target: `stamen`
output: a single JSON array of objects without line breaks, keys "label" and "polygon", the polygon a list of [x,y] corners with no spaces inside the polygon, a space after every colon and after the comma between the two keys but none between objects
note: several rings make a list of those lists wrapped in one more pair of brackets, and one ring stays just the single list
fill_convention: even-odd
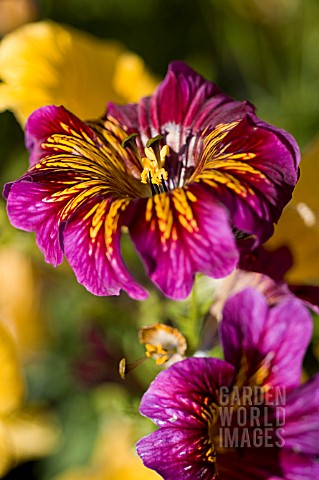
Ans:
[{"label": "stamen", "polygon": [[139,159],[139,154],[138,147],[136,141],[136,137],[138,137],[138,133],[132,133],[122,141],[122,145],[121,143],[122,148],[131,148],[132,150],[136,155]]},{"label": "stamen", "polygon": [[131,149],[139,160],[143,168],[141,175],[141,183],[150,184],[152,193],[153,196],[164,192],[168,192],[168,188],[166,182],[168,179],[168,173],[164,167],[166,158],[169,153],[169,148],[167,144],[160,148],[160,143],[163,139],[162,135],[158,135],[148,140],[148,141],[144,150],[145,154],[144,158],[140,158],[139,150],[136,141],[137,133],[133,133],[122,141],[122,147]]},{"label": "stamen", "polygon": [[147,360],[147,357],[143,357],[129,364],[126,359],[127,358],[122,358],[119,363],[119,372],[120,376],[124,381],[125,379],[127,374],[128,374]]},{"label": "stamen", "polygon": [[151,174],[149,172],[148,177],[149,175],[149,180],[152,192],[153,197],[155,195],[157,194],[155,193],[159,193],[155,190],[155,185],[153,185],[152,180]]},{"label": "stamen", "polygon": [[141,163],[143,167],[143,170],[141,174],[141,183],[147,183],[148,179],[151,184],[158,186],[159,193],[165,192],[169,191],[165,182],[168,180],[168,173],[163,166],[164,166],[166,157],[169,152],[169,148],[166,144],[159,150],[157,142],[154,147],[155,148],[148,146],[144,149],[146,157],[141,159]]}]

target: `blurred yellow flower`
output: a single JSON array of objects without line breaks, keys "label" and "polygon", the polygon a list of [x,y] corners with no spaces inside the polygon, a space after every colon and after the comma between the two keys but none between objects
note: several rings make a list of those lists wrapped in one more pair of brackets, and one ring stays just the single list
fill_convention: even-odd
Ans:
[{"label": "blurred yellow flower", "polygon": [[16,349],[13,338],[4,326],[0,322],[0,380],[1,384],[0,395],[0,417],[3,418],[19,407],[23,400],[24,396],[24,384],[21,370],[18,362]]},{"label": "blurred yellow flower", "polygon": [[159,480],[161,477],[152,470],[150,470],[144,466],[141,460],[137,455],[132,440],[132,427],[129,421],[118,418],[113,418],[113,420],[108,420],[97,443],[96,449],[89,467],[83,467],[71,469],[54,480],[151,480]]},{"label": "blurred yellow flower", "polygon": [[40,317],[39,286],[36,281],[31,261],[27,254],[13,245],[0,247],[0,317],[2,321],[8,328],[15,339],[19,355],[24,360],[28,360],[42,350],[48,343],[48,333],[44,319]]},{"label": "blurred yellow flower", "polygon": [[30,113],[41,106],[52,104],[63,105],[82,119],[96,118],[104,114],[106,103],[110,101],[119,102],[135,102],[142,96],[151,94],[158,81],[149,73],[140,57],[128,51],[120,44],[114,41],[98,39],[86,33],[47,20],[23,26],[8,35],[0,42],[0,81],[0,111],[11,109],[23,126]]},{"label": "blurred yellow flower", "polygon": [[18,462],[27,460],[49,454],[54,447],[57,439],[57,429],[55,425],[52,421],[51,415],[35,407],[24,406],[25,386],[22,372],[20,366],[15,341],[5,326],[0,322],[0,478],[12,467]]},{"label": "blurred yellow flower", "polygon": [[318,195],[319,173],[319,138],[317,138],[309,149],[304,154],[300,165],[301,175],[294,192],[292,200],[285,209],[273,236],[267,244],[271,249],[284,244],[289,246],[292,252],[294,259],[294,264],[291,270],[290,269],[285,279],[290,283],[299,284],[319,284],[319,204]]},{"label": "blurred yellow flower", "polygon": [[13,30],[19,26],[31,21],[35,21],[38,13],[38,9],[36,4],[34,0],[0,0],[0,34],[1,36]]}]

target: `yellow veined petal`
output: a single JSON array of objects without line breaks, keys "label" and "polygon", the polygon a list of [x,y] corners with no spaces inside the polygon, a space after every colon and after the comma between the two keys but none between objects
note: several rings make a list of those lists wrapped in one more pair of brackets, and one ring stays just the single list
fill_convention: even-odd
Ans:
[{"label": "yellow veined petal", "polygon": [[291,201],[285,209],[281,218],[275,229],[275,233],[267,244],[270,248],[274,248],[284,244],[289,246],[292,252],[294,259],[294,265],[287,275],[286,280],[292,283],[298,283],[319,284],[319,203],[318,199],[319,167],[318,159],[319,155],[319,138],[317,138],[309,149],[304,154],[300,166],[301,175],[296,187]]},{"label": "yellow veined petal", "polygon": [[[47,21],[26,25],[6,36],[0,44],[0,79],[4,82],[0,87],[0,110],[11,109],[23,126],[31,112],[42,106],[52,104],[63,105],[82,119],[96,118],[104,114],[107,101],[123,102],[132,100],[150,92],[155,84],[140,58],[126,51],[122,45],[113,41],[101,40],[83,32]],[[125,88],[125,82],[130,83],[129,88]]]},{"label": "yellow veined petal", "polygon": [[11,335],[2,323],[0,323],[0,416],[4,416],[9,414],[19,407],[22,402],[24,395],[24,386],[22,374],[20,367],[15,343]]}]

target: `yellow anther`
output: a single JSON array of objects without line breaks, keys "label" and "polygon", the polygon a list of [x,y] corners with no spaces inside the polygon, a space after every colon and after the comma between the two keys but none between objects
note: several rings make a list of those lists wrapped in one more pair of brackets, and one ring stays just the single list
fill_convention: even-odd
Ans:
[{"label": "yellow anther", "polygon": [[168,174],[166,170],[161,166],[165,164],[165,159],[169,151],[169,147],[165,144],[161,149],[159,153],[159,158],[152,147],[147,147],[144,149],[146,157],[141,159],[141,163],[143,167],[143,171],[141,173],[141,182],[146,184],[149,180],[153,184],[160,186],[164,180],[168,180]]},{"label": "yellow anther", "polygon": [[166,157],[169,153],[169,149],[168,145],[164,145],[161,149],[160,152],[160,156],[161,166],[165,164],[165,161]]},{"label": "yellow anther", "polygon": [[145,166],[141,174],[141,183],[147,184],[148,180],[149,169],[146,167]]},{"label": "yellow anther", "polygon": [[164,168],[160,168],[157,172],[158,179],[161,180],[163,178],[164,180],[168,180],[168,173]]},{"label": "yellow anther", "polygon": [[144,149],[146,157],[150,160],[152,161],[156,161],[158,164],[160,169],[165,163],[165,159],[169,152],[169,148],[168,145],[164,145],[161,149],[159,153],[159,156],[157,155],[152,147],[147,147]]},{"label": "yellow anther", "polygon": [[145,154],[148,159],[152,161],[156,161],[157,160],[155,154],[155,153],[152,147],[146,147],[144,150]]}]

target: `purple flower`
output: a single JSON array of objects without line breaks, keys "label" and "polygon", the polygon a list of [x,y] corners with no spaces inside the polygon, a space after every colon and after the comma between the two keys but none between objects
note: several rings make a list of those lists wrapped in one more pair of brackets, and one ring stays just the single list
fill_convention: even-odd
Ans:
[{"label": "purple flower", "polygon": [[145,465],[157,471],[166,480],[313,480],[319,477],[319,466],[315,457],[319,455],[319,375],[304,385],[300,384],[302,360],[312,333],[312,322],[308,310],[298,298],[287,298],[272,307],[261,293],[256,290],[249,288],[231,297],[226,303],[220,328],[225,360],[210,358],[190,358],[177,363],[159,374],[142,398],[140,412],[151,419],[161,428],[138,442],[137,450]]},{"label": "purple flower", "polygon": [[290,198],[298,177],[299,150],[293,138],[286,132],[267,124],[256,117],[253,106],[247,102],[238,102],[223,94],[218,87],[204,79],[181,62],[174,62],[170,66],[166,77],[151,97],[143,98],[139,103],[120,106],[109,104],[105,118],[85,123],[62,107],[48,106],[33,112],[26,126],[26,143],[30,153],[31,168],[18,180],[5,186],[4,195],[7,199],[8,214],[14,227],[37,233],[37,242],[47,261],[55,266],[61,263],[64,254],[80,282],[95,295],[116,295],[123,289],[134,299],[144,299],[148,294],[131,276],[122,259],[120,248],[121,228],[126,227],[151,279],[167,296],[177,299],[185,298],[191,290],[195,273],[200,272],[216,278],[229,274],[238,263],[239,253],[236,239],[253,235],[255,245],[264,241],[273,233],[273,226]]}]

